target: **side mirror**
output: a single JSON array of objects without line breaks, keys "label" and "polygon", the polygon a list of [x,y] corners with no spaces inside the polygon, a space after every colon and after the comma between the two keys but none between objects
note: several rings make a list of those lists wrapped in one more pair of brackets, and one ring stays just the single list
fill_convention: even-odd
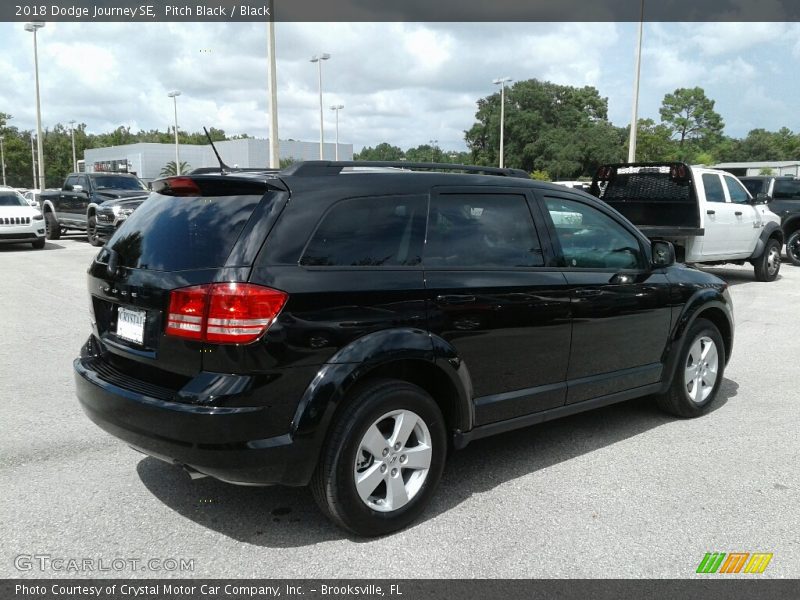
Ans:
[{"label": "side mirror", "polygon": [[84,190],[83,186],[77,184],[72,186],[72,191],[76,193],[82,193]]},{"label": "side mirror", "polygon": [[664,268],[674,265],[676,261],[675,249],[671,242],[663,241],[654,241],[651,246],[652,250],[652,263],[655,268]]},{"label": "side mirror", "polygon": [[759,192],[754,199],[754,204],[766,204],[772,201],[772,197],[764,192]]}]

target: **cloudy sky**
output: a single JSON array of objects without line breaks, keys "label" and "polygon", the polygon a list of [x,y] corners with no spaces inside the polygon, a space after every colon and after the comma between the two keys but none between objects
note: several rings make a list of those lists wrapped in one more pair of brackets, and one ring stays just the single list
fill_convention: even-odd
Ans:
[{"label": "cloudy sky", "polygon": [[[474,121],[476,99],[494,92],[492,79],[506,75],[516,80],[537,78],[574,86],[593,85],[609,100],[609,118],[619,127],[629,123],[637,23],[483,24],[364,23],[276,24],[280,139],[318,140],[317,67],[309,62],[310,55],[327,51],[333,57],[322,66],[327,140],[333,140],[333,115],[328,106],[342,103],[340,139],[358,148],[387,141],[405,148],[435,140],[446,150],[464,150],[463,133]],[[90,132],[103,132],[125,124],[133,129],[166,128],[172,124],[172,102],[165,94],[173,88],[183,91],[178,101],[180,128],[195,131],[204,125],[265,138],[267,89],[266,26],[262,23],[50,23],[38,34],[44,127],[73,120],[86,123]],[[662,96],[678,87],[703,86],[724,118],[728,135],[743,136],[752,128],[800,130],[800,24],[758,23],[682,24],[648,23],[645,27],[640,116],[657,119]],[[21,129],[35,128],[32,40],[19,23],[0,23],[0,111],[14,115],[11,123]]]}]

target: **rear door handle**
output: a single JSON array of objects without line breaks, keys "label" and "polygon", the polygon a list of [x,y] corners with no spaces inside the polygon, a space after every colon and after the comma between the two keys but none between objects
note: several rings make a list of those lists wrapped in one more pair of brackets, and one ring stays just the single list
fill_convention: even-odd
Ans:
[{"label": "rear door handle", "polygon": [[707,210],[707,214],[710,215],[715,215],[715,211],[713,210]]},{"label": "rear door handle", "polygon": [[596,289],[579,289],[574,292],[575,297],[581,298],[585,298],[599,296],[602,292]]},{"label": "rear door handle", "polygon": [[736,211],[735,214],[737,216],[741,216],[744,214],[740,211]]},{"label": "rear door handle", "polygon": [[476,297],[472,295],[438,295],[435,300],[440,303],[453,305],[462,304],[474,303],[476,301]]}]

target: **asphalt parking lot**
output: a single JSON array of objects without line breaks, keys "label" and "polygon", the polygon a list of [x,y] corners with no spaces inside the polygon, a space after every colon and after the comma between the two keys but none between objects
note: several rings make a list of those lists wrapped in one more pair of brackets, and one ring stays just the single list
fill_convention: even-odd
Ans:
[{"label": "asphalt parking lot", "polygon": [[16,556],[38,554],[67,559],[194,559],[194,571],[173,572],[126,569],[78,576],[355,578],[498,577],[692,577],[705,552],[771,552],[774,556],[763,577],[800,577],[800,393],[800,268],[784,263],[778,282],[756,283],[750,266],[707,269],[730,281],[737,322],[734,354],[726,372],[718,408],[702,419],[678,420],[661,414],[649,399],[633,401],[473,443],[450,457],[442,484],[429,511],[409,529],[381,539],[350,538],[322,517],[306,489],[237,487],[208,479],[192,481],[179,469],[142,456],[97,428],[83,414],[75,398],[71,363],[90,331],[84,270],[97,250],[76,236],[49,243],[39,252],[20,246],[0,246],[0,379],[2,386],[0,453],[0,536],[2,540],[1,577],[59,577],[76,573],[16,569]]}]

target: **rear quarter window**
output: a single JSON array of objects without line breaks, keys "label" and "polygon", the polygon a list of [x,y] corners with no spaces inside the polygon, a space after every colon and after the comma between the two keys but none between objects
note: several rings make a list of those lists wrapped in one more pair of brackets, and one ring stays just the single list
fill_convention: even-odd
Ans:
[{"label": "rear quarter window", "polygon": [[800,180],[796,180],[776,179],[774,186],[773,197],[776,199],[791,199],[800,200]]},{"label": "rear quarter window", "polygon": [[300,265],[327,267],[402,267],[415,266],[421,263],[427,206],[426,198],[421,196],[386,196],[347,199],[337,203],[325,214],[307,245],[300,260]]}]

